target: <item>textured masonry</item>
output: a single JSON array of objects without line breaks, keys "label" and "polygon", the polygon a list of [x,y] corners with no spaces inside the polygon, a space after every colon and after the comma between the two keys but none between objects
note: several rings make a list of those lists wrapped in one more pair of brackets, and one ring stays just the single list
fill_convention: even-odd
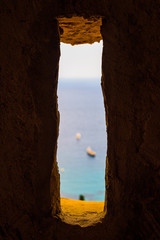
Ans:
[{"label": "textured masonry", "polygon": [[[160,196],[160,159],[160,109],[159,105],[160,99],[160,70],[159,66],[160,58],[160,21],[159,17],[160,13],[158,1],[140,0],[135,1],[103,0],[93,1],[89,0],[73,1],[52,0],[40,1],[1,1],[1,17],[2,21],[1,36],[1,74],[0,87],[1,91],[0,100],[0,233],[0,239],[34,239],[38,240],[89,239],[131,240],[144,239],[151,240],[160,238],[160,206],[159,202]],[[56,18],[82,16],[86,19],[95,18],[102,16],[102,23],[101,32],[103,39],[102,78],[102,85],[106,114],[106,121],[108,132],[108,147],[106,177],[106,206],[107,214],[101,223],[85,228],[65,224],[55,215],[60,211],[59,196],[59,176],[56,161],[56,154],[59,118],[57,107],[57,93],[58,65],[60,53],[59,48],[59,34],[63,31],[58,26]],[[84,32],[82,39],[86,38]]]}]

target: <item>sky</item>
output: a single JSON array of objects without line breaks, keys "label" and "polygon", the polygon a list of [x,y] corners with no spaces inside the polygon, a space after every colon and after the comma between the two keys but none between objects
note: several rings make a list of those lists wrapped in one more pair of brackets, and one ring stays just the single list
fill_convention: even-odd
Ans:
[{"label": "sky", "polygon": [[69,44],[67,44],[61,43],[61,53],[59,71],[59,78],[62,79],[88,79],[92,80],[101,77],[101,68],[102,48],[103,43],[101,40],[100,43],[88,44],[77,45],[73,46]]}]

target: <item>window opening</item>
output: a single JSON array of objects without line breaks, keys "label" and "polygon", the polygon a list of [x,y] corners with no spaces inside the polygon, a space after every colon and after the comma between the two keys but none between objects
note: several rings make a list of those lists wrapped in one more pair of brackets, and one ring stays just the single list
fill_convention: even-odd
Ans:
[{"label": "window opening", "polygon": [[[93,212],[93,208],[97,208],[97,213],[103,211],[105,196],[105,167],[107,147],[107,143],[105,117],[105,112],[101,87],[101,69],[102,47],[102,41],[99,43],[78,45],[74,46],[67,44],[61,43],[61,55],[59,71],[58,92],[58,106],[60,114],[60,120],[58,144],[57,157],[60,175],[60,189],[61,203],[71,208],[75,207],[74,211],[78,211],[76,207],[77,202],[73,200],[79,200],[101,202],[101,207],[92,202],[92,208],[89,204],[85,207]],[[74,199],[71,201],[66,203],[67,199]],[[75,214],[80,214],[80,212],[75,212]]]}]

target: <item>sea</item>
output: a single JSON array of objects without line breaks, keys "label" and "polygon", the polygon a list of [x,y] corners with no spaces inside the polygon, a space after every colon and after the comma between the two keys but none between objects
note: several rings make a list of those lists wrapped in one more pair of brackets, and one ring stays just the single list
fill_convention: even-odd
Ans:
[{"label": "sea", "polygon": [[[105,197],[105,166],[107,151],[107,131],[105,121],[105,114],[103,98],[101,87],[101,79],[88,79],[84,80],[78,79],[59,79],[58,90],[58,109],[60,113],[60,120],[58,144],[57,154],[57,158],[60,176],[60,193],[62,197],[73,199],[79,199],[79,195],[84,195],[86,201],[104,201]],[[96,157],[89,156],[86,151],[87,147],[89,147],[96,153]],[[79,140],[75,139],[78,132],[81,136]]]}]

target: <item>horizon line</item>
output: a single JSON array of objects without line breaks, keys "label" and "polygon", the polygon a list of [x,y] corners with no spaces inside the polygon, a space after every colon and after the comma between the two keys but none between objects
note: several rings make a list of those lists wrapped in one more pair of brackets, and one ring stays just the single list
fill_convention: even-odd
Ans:
[{"label": "horizon line", "polygon": [[93,81],[94,80],[101,79],[101,75],[100,77],[85,77],[87,78],[81,77],[83,78],[79,77],[73,77],[69,78],[69,77],[64,78],[63,76],[63,78],[61,77],[58,78],[58,80],[75,80],[73,81],[82,80],[92,80]]}]

